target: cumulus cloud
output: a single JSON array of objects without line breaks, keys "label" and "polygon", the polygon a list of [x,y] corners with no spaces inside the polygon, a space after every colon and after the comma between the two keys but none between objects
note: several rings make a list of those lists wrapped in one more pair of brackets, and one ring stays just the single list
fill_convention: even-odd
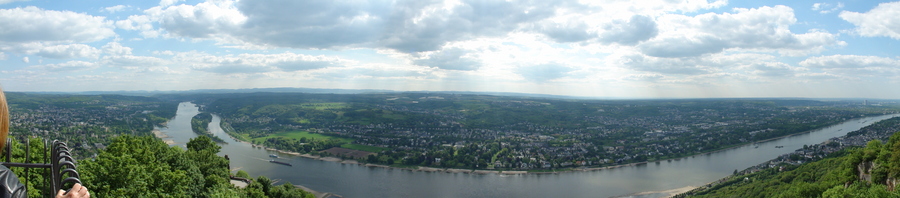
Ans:
[{"label": "cumulus cloud", "polygon": [[626,55],[615,58],[615,62],[628,68],[633,70],[640,71],[668,74],[696,75],[710,72],[705,68],[709,66],[703,64],[698,58],[665,58],[653,57],[640,54],[629,54],[631,55]]},{"label": "cumulus cloud", "polygon": [[0,0],[0,5],[14,2],[19,1],[30,1],[28,0]]},{"label": "cumulus cloud", "polygon": [[116,42],[110,42],[108,43],[102,47],[102,51],[107,54],[114,55],[127,55],[132,53],[132,48],[123,46],[120,43]]},{"label": "cumulus cloud", "polygon": [[764,62],[760,63],[753,63],[748,67],[753,70],[750,73],[755,75],[767,77],[792,77],[798,72],[804,71],[804,69],[791,66],[785,63],[779,62]]},{"label": "cumulus cloud", "polygon": [[657,81],[666,77],[660,74],[631,74],[633,75],[628,75],[621,78],[621,80],[634,81],[648,81],[650,82]]},{"label": "cumulus cloud", "polygon": [[797,22],[792,9],[785,6],[776,6],[751,9],[734,8],[734,13],[726,13],[720,14],[710,13],[698,15],[693,17],[669,14],[659,18],[660,24],[664,24],[658,36],[638,45],[639,49],[647,55],[658,57],[688,57],[721,52],[730,49],[737,49],[755,51],[776,51],[785,55],[801,55],[806,53],[822,51],[826,46],[843,44],[834,35],[823,31],[815,30],[802,34],[797,34],[790,31],[789,26]]},{"label": "cumulus cloud", "polygon": [[900,6],[900,2],[891,2],[887,3],[882,3],[867,12],[862,13],[847,11],[842,11],[839,15],[839,17],[855,25],[856,27],[853,31],[861,36],[874,37],[884,36],[900,40],[900,16]]},{"label": "cumulus cloud", "polygon": [[604,11],[609,12],[626,12],[647,13],[670,12],[690,13],[708,9],[719,8],[728,4],[728,0],[718,0],[714,1],[702,0],[644,0],[639,3],[632,1],[613,0],[609,1],[584,1],[578,2],[598,7],[605,8]]},{"label": "cumulus cloud", "polygon": [[647,16],[635,15],[628,21],[617,20],[610,24],[605,25],[603,29],[607,30],[600,34],[600,41],[607,43],[617,43],[625,45],[632,45],[642,41],[644,41],[654,37],[658,34],[658,30],[656,22],[651,18]]},{"label": "cumulus cloud", "polygon": [[409,3],[394,9],[390,16],[400,16],[399,20],[393,17],[387,27],[388,31],[378,42],[387,47],[403,52],[415,52],[435,50],[447,42],[466,40],[481,37],[494,37],[506,35],[511,31],[520,29],[523,24],[535,22],[553,16],[555,8],[559,6],[557,1],[542,1],[516,2],[495,0],[483,1],[476,1],[463,1],[457,4],[449,1],[430,4]]},{"label": "cumulus cloud", "polygon": [[458,48],[450,48],[428,53],[422,58],[414,60],[413,63],[417,65],[437,67],[438,68],[450,70],[477,70],[482,64],[479,60],[466,50]]},{"label": "cumulus cloud", "polygon": [[37,65],[27,67],[30,69],[35,69],[42,70],[55,73],[62,72],[69,72],[87,70],[91,69],[96,68],[96,64],[90,62],[80,61],[70,61],[62,63],[56,64]]},{"label": "cumulus cloud", "polygon": [[425,69],[419,68],[398,67],[387,65],[371,65],[373,66],[336,68],[325,71],[317,72],[313,75],[319,79],[335,80],[358,79],[369,79],[373,78],[384,79],[419,79],[431,77],[431,72]]},{"label": "cumulus cloud", "polygon": [[833,55],[829,56],[810,57],[799,63],[802,66],[810,68],[816,68],[821,69],[829,73],[846,77],[857,77],[872,76],[893,77],[900,74],[900,60],[885,57],[852,55]]},{"label": "cumulus cloud", "polygon": [[[230,1],[208,1],[193,5],[187,5],[183,4],[174,6],[164,7],[154,7],[145,11],[149,15],[158,22],[160,27],[177,37],[200,38],[210,38],[214,35],[226,34],[230,32],[234,32],[236,28],[246,20],[246,17],[235,8],[234,2]],[[123,22],[123,26],[135,26],[133,24],[142,24],[144,19],[135,17],[133,20],[129,16],[129,21]]]},{"label": "cumulus cloud", "polygon": [[132,6],[120,5],[115,5],[117,6],[106,7],[100,10],[103,12],[107,12],[112,13],[123,11],[126,9],[131,7]]},{"label": "cumulus cloud", "polygon": [[24,63],[30,63],[30,61],[28,57],[23,57],[22,60]]},{"label": "cumulus cloud", "polygon": [[107,56],[102,58],[101,62],[103,65],[117,67],[132,68],[147,67],[160,66],[168,63],[168,61],[155,57],[142,56],[126,55],[117,55],[113,56]]},{"label": "cumulus cloud", "polygon": [[805,70],[778,61],[774,55],[750,53],[726,54],[713,54],[695,57],[685,57],[669,58],[648,56],[640,53],[622,53],[610,57],[610,62],[615,65],[620,65],[625,68],[637,71],[668,75],[694,76],[727,73],[732,73],[744,75],[751,75],[768,77],[781,76],[789,76],[794,73]]},{"label": "cumulus cloud", "polygon": [[900,67],[900,60],[885,57],[873,56],[847,55],[833,55],[829,56],[825,56],[811,57],[799,63],[800,65],[808,67],[819,68],[854,68],[877,67]]},{"label": "cumulus cloud", "polygon": [[549,22],[541,23],[538,28],[540,32],[541,32],[555,41],[560,43],[575,42],[585,41],[591,39],[596,38],[597,34],[589,29],[585,23],[580,21],[570,23],[564,22],[559,22],[551,21]]},{"label": "cumulus cloud", "polygon": [[273,54],[246,54],[218,56],[200,53],[180,53],[175,56],[174,60],[184,64],[190,64],[191,69],[223,74],[248,73],[261,73],[277,71],[290,72],[306,70],[311,70],[329,67],[337,67],[341,66],[348,61],[334,57],[320,56],[315,56],[300,54],[289,53]]},{"label": "cumulus cloud", "polygon": [[844,3],[839,2],[835,5],[834,5],[827,3],[815,3],[813,4],[811,9],[814,11],[818,11],[822,14],[827,14],[841,9],[844,7]]},{"label": "cumulus cloud", "polygon": [[174,4],[179,2],[183,0],[161,0],[159,4],[160,6],[164,7],[172,5],[174,5]]},{"label": "cumulus cloud", "polygon": [[153,20],[151,20],[150,16],[146,15],[130,15],[127,19],[115,21],[115,26],[121,29],[136,31],[140,31],[141,36],[145,38],[154,38],[160,36],[160,31],[154,28],[153,24]]},{"label": "cumulus cloud", "polygon": [[[483,37],[502,36],[519,29],[524,24],[540,20],[553,15],[557,1],[512,2],[499,0],[479,1],[470,0],[460,1],[410,1],[394,2],[372,1],[356,2],[334,1],[291,1],[287,0],[273,1],[243,0],[238,2],[226,1],[209,1],[193,5],[158,6],[145,11],[151,21],[159,23],[160,28],[174,37],[205,39],[211,38],[232,44],[310,49],[321,49],[355,47],[385,48],[407,53],[413,53],[439,50],[445,43]],[[130,18],[116,23],[120,28],[134,30],[145,24],[139,17]]]},{"label": "cumulus cloud", "polygon": [[33,54],[48,58],[59,59],[81,58],[88,57],[96,57],[100,55],[100,50],[85,44],[69,44],[65,45],[57,45],[44,47],[35,51]]},{"label": "cumulus cloud", "polygon": [[[248,0],[239,2],[240,12],[248,17],[241,31],[234,34],[247,41],[260,45],[266,45],[297,48],[328,48],[369,43],[373,42],[378,36],[389,30],[385,26],[385,22],[389,16],[390,8],[390,3],[379,1],[349,2],[343,1],[293,1],[289,0],[271,1]],[[428,3],[423,1],[414,1],[418,3]]]},{"label": "cumulus cloud", "polygon": [[59,11],[45,10],[32,6],[22,8],[0,9],[0,29],[5,30],[0,32],[0,46],[34,42],[57,43],[81,43],[97,41],[103,39],[108,38],[115,35],[111,25],[105,21],[104,17],[93,16],[69,11]]},{"label": "cumulus cloud", "polygon": [[83,43],[88,43],[108,38],[115,35],[110,24],[102,17],[93,16],[69,11],[59,11],[45,10],[32,6],[22,8],[0,9],[0,47],[0,51],[34,55],[56,59],[81,58],[89,57],[94,58],[99,55],[99,50]]},{"label": "cumulus cloud", "polygon": [[547,63],[543,64],[539,64],[527,66],[520,67],[516,72],[517,73],[527,80],[532,81],[540,82],[544,82],[565,77],[566,77],[568,73],[573,71],[573,69],[558,63]]}]

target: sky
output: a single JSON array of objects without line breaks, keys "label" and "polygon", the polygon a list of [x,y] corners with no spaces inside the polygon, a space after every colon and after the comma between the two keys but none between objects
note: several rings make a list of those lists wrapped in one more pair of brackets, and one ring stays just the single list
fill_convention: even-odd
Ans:
[{"label": "sky", "polygon": [[226,89],[289,87],[340,89],[377,89],[403,91],[448,91],[509,92],[592,97],[636,98],[721,98],[744,97],[869,98],[900,99],[900,16],[900,2],[857,0],[835,1],[621,0],[369,0],[301,1],[297,0],[119,1],[93,0],[50,1],[38,0],[0,0],[0,83],[5,91],[100,91]]}]

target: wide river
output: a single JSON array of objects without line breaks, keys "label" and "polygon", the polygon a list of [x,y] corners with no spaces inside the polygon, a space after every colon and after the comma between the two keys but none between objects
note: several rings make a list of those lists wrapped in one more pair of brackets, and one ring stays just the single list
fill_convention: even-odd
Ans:
[{"label": "wide river", "polygon": [[[851,120],[804,134],[761,143],[756,147],[749,145],[707,154],[676,160],[588,172],[567,172],[556,174],[503,175],[493,174],[433,173],[380,168],[316,160],[278,153],[282,161],[290,162],[294,166],[287,166],[269,163],[269,154],[278,154],[233,140],[219,128],[220,118],[215,115],[209,127],[213,133],[229,143],[222,145],[220,155],[229,155],[232,168],[243,170],[255,177],[261,175],[284,182],[302,185],[321,192],[329,192],[346,197],[551,197],[606,197],[626,195],[639,192],[667,190],[689,186],[699,186],[728,176],[735,170],[741,170],[793,151],[805,145],[818,144],[832,137],[842,136],[849,132],[897,115],[884,115]],[[198,113],[198,107],[191,103],[185,102],[179,105],[176,116],[161,131],[171,136],[177,145],[182,146],[191,138],[196,137],[190,127],[190,119]]]}]

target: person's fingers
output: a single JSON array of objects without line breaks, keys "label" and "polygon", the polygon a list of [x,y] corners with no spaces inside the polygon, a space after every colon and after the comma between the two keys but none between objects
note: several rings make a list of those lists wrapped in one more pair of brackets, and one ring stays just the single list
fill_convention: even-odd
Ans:
[{"label": "person's fingers", "polygon": [[64,195],[66,191],[62,190],[59,190],[56,196],[56,197],[60,197],[64,196]]},{"label": "person's fingers", "polygon": [[90,194],[87,188],[78,183],[76,183],[71,190],[77,192],[75,195],[75,197],[90,197]]}]

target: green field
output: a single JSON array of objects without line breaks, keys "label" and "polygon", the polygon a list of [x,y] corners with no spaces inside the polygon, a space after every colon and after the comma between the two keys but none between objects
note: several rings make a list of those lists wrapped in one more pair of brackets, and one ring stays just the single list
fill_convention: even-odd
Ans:
[{"label": "green field", "polygon": [[336,137],[324,135],[316,133],[312,133],[304,131],[286,131],[288,132],[283,132],[269,135],[264,137],[254,138],[252,139],[255,140],[264,141],[269,138],[276,137],[286,137],[296,139],[306,138],[309,139],[336,139],[341,141],[345,143],[349,143],[353,141],[352,139]]},{"label": "green field", "polygon": [[299,105],[303,108],[321,110],[337,109],[341,109],[349,107],[350,106],[345,103],[335,102],[331,103],[304,103]]},{"label": "green field", "polygon": [[356,144],[344,144],[340,146],[343,148],[344,148],[356,150],[371,152],[377,153],[382,151],[389,150],[388,148],[381,147],[371,146]]}]

